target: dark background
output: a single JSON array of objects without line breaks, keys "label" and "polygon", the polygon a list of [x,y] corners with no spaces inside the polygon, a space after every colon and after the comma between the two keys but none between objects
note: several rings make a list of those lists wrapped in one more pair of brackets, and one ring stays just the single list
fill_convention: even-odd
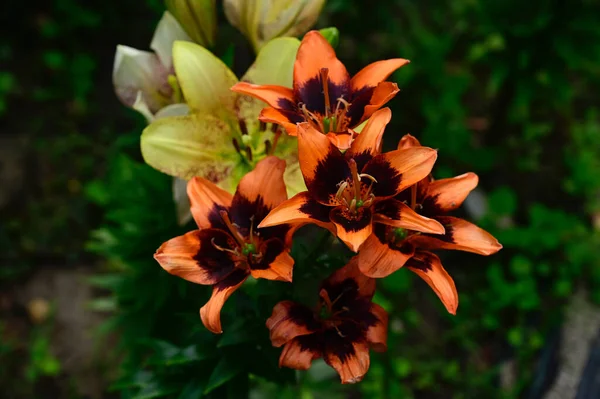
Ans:
[{"label": "dark background", "polygon": [[[226,362],[197,365],[199,355],[185,351],[187,343],[173,331],[188,326],[173,314],[187,306],[195,317],[199,303],[182,300],[206,291],[186,291],[148,260],[156,245],[180,230],[171,219],[170,179],[140,163],[139,135],[145,124],[143,118],[120,104],[113,92],[111,76],[115,46],[119,43],[146,50],[164,7],[161,1],[10,1],[1,7],[0,56],[0,398],[146,397],[199,397],[195,381],[222,363],[221,384],[208,395],[237,397],[226,385],[240,384],[261,397],[357,397],[418,398],[573,397],[578,389],[582,398],[594,397],[586,384],[597,375],[591,346],[600,326],[600,269],[598,264],[600,171],[600,120],[598,94],[600,79],[600,8],[597,1],[392,1],[328,1],[316,27],[336,26],[341,33],[338,55],[352,73],[375,60],[400,56],[413,62],[392,76],[402,90],[390,104],[394,117],[386,132],[385,145],[391,149],[405,132],[440,151],[435,177],[445,177],[472,171],[480,175],[480,187],[462,214],[495,234],[505,249],[490,258],[452,253],[443,257],[444,264],[457,283],[461,303],[456,317],[447,316],[430,289],[407,273],[398,273],[382,282],[379,300],[395,311],[390,326],[390,352],[373,357],[370,372],[362,383],[344,390],[314,372],[281,390],[257,371],[252,378]],[[243,37],[228,25],[220,9],[219,37],[214,52],[221,56],[235,43],[234,70],[240,75],[252,61],[252,53]],[[194,340],[210,347],[212,337]]]}]

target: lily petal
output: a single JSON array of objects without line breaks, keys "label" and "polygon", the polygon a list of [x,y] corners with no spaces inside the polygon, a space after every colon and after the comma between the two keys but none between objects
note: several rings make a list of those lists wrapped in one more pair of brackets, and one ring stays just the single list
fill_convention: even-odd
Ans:
[{"label": "lily petal", "polygon": [[258,53],[255,61],[240,80],[258,85],[275,85],[287,88],[291,88],[293,83],[293,69],[296,56],[300,43],[298,39],[290,37],[281,37],[269,41]]},{"label": "lily petal", "polygon": [[165,107],[160,109],[154,116],[153,120],[149,121],[151,122],[156,119],[160,119],[172,116],[184,116],[189,114],[189,107],[187,104],[179,103],[177,104],[170,104]]},{"label": "lily petal", "polygon": [[177,77],[187,103],[192,110],[206,114],[222,115],[224,110],[229,113],[233,112],[237,95],[229,89],[239,81],[235,75],[223,62],[208,50],[194,43],[182,41],[176,41],[173,46],[173,61]]},{"label": "lily petal", "polygon": [[274,108],[269,107],[262,110],[259,117],[260,121],[267,123],[272,123],[280,125],[285,128],[286,132],[291,136],[297,136],[297,123],[303,122],[304,119],[294,112],[282,110],[278,110]]},{"label": "lily petal", "polygon": [[388,314],[380,305],[373,303],[371,306],[370,312],[377,318],[377,322],[367,330],[367,339],[372,349],[378,352],[384,352],[387,350],[388,320]]},{"label": "lily petal", "polygon": [[304,177],[306,185],[313,198],[324,204],[335,204],[335,196],[338,190],[338,184],[349,179],[351,175],[350,168],[344,156],[330,141],[327,137],[315,129],[307,123],[298,124],[298,151],[300,167]]},{"label": "lily petal", "polygon": [[178,22],[176,18],[169,12],[165,11],[155,30],[150,46],[151,49],[155,51],[162,64],[167,70],[171,70],[173,68],[172,55],[173,43],[178,40],[185,41],[192,41],[192,40]]},{"label": "lily petal", "polygon": [[306,192],[302,192],[284,202],[270,212],[257,227],[261,228],[285,224],[300,225],[312,223],[329,230],[335,234],[335,226],[330,222],[329,215],[331,208],[323,205],[316,201]]},{"label": "lily petal", "polygon": [[270,106],[277,108],[285,108],[288,103],[294,104],[294,95],[292,90],[286,87],[274,85],[260,85],[244,82],[240,82],[231,87],[232,91],[254,97],[266,103]]},{"label": "lily petal", "polygon": [[361,381],[368,370],[370,365],[369,348],[367,342],[349,342],[346,338],[330,334],[331,339],[326,341],[324,357],[326,363],[335,369],[340,376],[342,384],[349,384]]},{"label": "lily petal", "polygon": [[192,219],[191,206],[189,198],[187,194],[187,181],[179,178],[173,178],[172,186],[173,200],[175,204],[178,223],[181,227],[186,224]]},{"label": "lily petal", "polygon": [[421,277],[434,291],[446,308],[449,313],[455,315],[458,305],[458,294],[453,280],[443,267],[439,258],[435,254],[428,252],[421,251],[416,253],[414,257],[407,262],[406,267]]},{"label": "lily petal", "polygon": [[370,99],[368,104],[364,108],[364,112],[358,124],[365,120],[371,117],[374,112],[379,109],[392,99],[400,91],[396,83],[389,82],[380,82],[375,88]]},{"label": "lily petal", "polygon": [[381,82],[385,81],[394,71],[410,62],[409,60],[397,58],[398,59],[391,59],[379,61],[370,64],[365,67],[355,75],[353,77],[350,84],[353,91],[358,91],[367,87],[375,87]]},{"label": "lily petal", "polygon": [[197,225],[200,229],[215,228],[222,228],[227,231],[227,227],[224,224],[220,215],[220,211],[227,210],[231,207],[233,196],[228,192],[220,188],[213,183],[203,178],[196,177],[187,182],[187,194],[190,200],[191,206],[191,212]]},{"label": "lily petal", "polygon": [[249,227],[249,219],[253,217],[257,224],[274,208],[287,199],[287,194],[283,176],[286,165],[284,161],[274,156],[269,156],[260,161],[256,166],[254,170],[248,173],[241,179],[233,199],[232,206],[232,221],[242,227]]},{"label": "lily petal", "polygon": [[401,139],[398,144],[398,145],[397,149],[399,150],[408,148],[421,146],[420,141],[410,134],[405,134]]},{"label": "lily petal", "polygon": [[322,286],[327,291],[332,291],[331,287],[338,286],[347,282],[347,280],[352,280],[356,286],[356,293],[351,293],[346,286],[342,291],[350,295],[355,295],[351,300],[357,299],[355,296],[366,299],[371,300],[375,292],[376,284],[375,280],[363,274],[359,267],[359,260],[358,256],[354,256],[349,262],[348,264],[332,273],[327,279]]},{"label": "lily petal", "polygon": [[499,251],[503,246],[490,233],[467,221],[459,218],[447,216],[435,217],[445,228],[445,234],[441,235],[424,235],[415,238],[415,243],[419,248],[430,249],[441,249],[458,250],[470,252],[482,255],[490,255]]},{"label": "lily petal", "polygon": [[321,343],[316,338],[319,334],[311,334],[298,336],[285,344],[279,359],[279,367],[286,367],[299,370],[307,370],[310,368],[312,361],[321,357],[322,355]]},{"label": "lily petal", "polygon": [[370,175],[378,181],[373,187],[373,194],[377,197],[390,197],[409,187],[429,175],[437,158],[437,151],[427,147],[417,147],[413,148],[392,151],[375,156],[372,160],[367,163],[362,172]]},{"label": "lily petal", "polygon": [[290,255],[288,250],[284,244],[283,238],[273,238],[268,240],[261,245],[260,251],[263,257],[258,264],[250,263],[251,273],[254,278],[262,278],[271,280],[292,282],[292,271],[294,263],[294,259]]},{"label": "lily petal", "polygon": [[330,219],[336,227],[336,234],[352,251],[357,252],[366,239],[371,235],[373,227],[372,224],[372,214],[370,208],[359,208],[357,215],[351,215],[341,207],[336,207],[331,210],[330,215]]},{"label": "lily petal", "polygon": [[454,210],[461,206],[464,201],[469,194],[478,184],[478,176],[474,173],[467,173],[453,178],[435,180],[428,185],[426,198],[423,204],[423,213],[430,215],[440,215]]},{"label": "lily petal", "polygon": [[236,245],[232,237],[221,230],[215,229],[207,229],[203,230],[195,230],[174,238],[162,244],[155,254],[154,257],[167,272],[197,284],[209,285],[218,283],[232,273],[235,269],[235,264],[229,253],[216,248],[215,244],[225,248],[232,248]]},{"label": "lily petal", "polygon": [[354,158],[357,163],[358,170],[362,170],[367,162],[374,156],[381,153],[381,141],[385,128],[390,121],[392,116],[390,108],[384,108],[374,113],[367,123],[360,134],[355,138],[350,148],[345,154],[346,158]]},{"label": "lily petal", "polygon": [[152,113],[169,104],[172,90],[167,81],[168,72],[161,63],[156,55],[150,52],[142,51],[126,46],[118,45],[116,51],[112,78],[116,93],[119,99],[128,107],[132,107],[136,101],[138,94],[138,90],[142,92],[144,101]]},{"label": "lily petal", "polygon": [[376,222],[390,226],[427,233],[436,234],[444,234],[445,230],[443,226],[437,220],[421,216],[407,205],[402,202],[392,198],[380,202],[375,205],[374,223]]},{"label": "lily petal", "polygon": [[207,329],[214,333],[222,333],[220,313],[225,302],[231,295],[247,279],[248,274],[245,270],[237,269],[229,275],[229,276],[213,286],[213,290],[212,295],[208,302],[200,309],[200,316],[203,323]]},{"label": "lily petal", "polygon": [[[324,107],[323,84],[321,80],[321,69],[327,69],[329,86],[330,98],[335,100],[348,92],[349,84],[349,75],[345,67],[337,58],[334,50],[324,37],[317,31],[310,31],[304,37],[298,50],[296,61],[294,67],[294,84],[293,88],[299,101],[305,104],[309,111],[324,113]],[[335,106],[335,104],[330,104],[330,106]]]},{"label": "lily petal", "polygon": [[269,329],[271,342],[274,347],[279,347],[287,343],[296,337],[313,333],[320,327],[320,323],[315,319],[313,311],[307,307],[290,301],[281,301],[273,309],[272,315],[266,322],[266,327]]},{"label": "lily petal", "polygon": [[414,255],[414,247],[409,244],[398,247],[388,244],[386,237],[386,231],[385,226],[376,224],[374,228],[374,233],[366,240],[362,246],[358,256],[359,267],[362,273],[373,278],[381,278],[386,277],[404,266],[407,261]]},{"label": "lily petal", "polygon": [[221,182],[227,178],[238,161],[238,155],[234,150],[230,128],[225,122],[211,115],[206,115],[190,114],[192,115],[170,117],[156,120],[143,131],[141,139],[141,149],[143,158],[148,164],[161,172],[188,180],[195,176],[203,176],[214,182]]}]

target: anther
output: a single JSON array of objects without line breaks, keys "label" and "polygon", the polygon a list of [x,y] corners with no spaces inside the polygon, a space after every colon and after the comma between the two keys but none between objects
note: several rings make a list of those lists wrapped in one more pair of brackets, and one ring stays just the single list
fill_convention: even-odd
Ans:
[{"label": "anther", "polygon": [[246,147],[245,149],[246,155],[249,161],[251,161],[253,160],[253,156],[252,151],[250,147]]},{"label": "anther", "polygon": [[260,132],[264,132],[266,130],[267,126],[266,122],[260,121],[259,126],[259,130]]},{"label": "anther", "polygon": [[236,138],[233,138],[232,142],[234,147],[238,153],[241,153],[241,149],[238,142]]},{"label": "anther", "polygon": [[340,184],[337,192],[335,198],[339,200],[340,198],[343,194],[345,190],[348,186],[348,182],[345,181]]},{"label": "anther", "polygon": [[241,119],[238,119],[238,123],[240,130],[243,136],[244,135],[248,135],[248,131],[247,126],[245,120]]}]

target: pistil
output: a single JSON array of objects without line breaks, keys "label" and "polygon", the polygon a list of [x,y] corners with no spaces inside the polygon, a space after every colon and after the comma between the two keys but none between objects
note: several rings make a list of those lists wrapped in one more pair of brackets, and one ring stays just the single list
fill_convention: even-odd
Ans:
[{"label": "pistil", "polygon": [[331,106],[329,94],[328,75],[328,68],[321,68],[320,71],[321,80],[323,87],[323,92],[325,100],[325,117],[328,118],[331,116]]},{"label": "pistil", "polygon": [[227,212],[223,210],[219,212],[224,222],[230,231],[233,236],[241,247],[243,248],[245,244],[245,240],[243,238],[240,234],[238,230],[233,224],[230,219]]}]

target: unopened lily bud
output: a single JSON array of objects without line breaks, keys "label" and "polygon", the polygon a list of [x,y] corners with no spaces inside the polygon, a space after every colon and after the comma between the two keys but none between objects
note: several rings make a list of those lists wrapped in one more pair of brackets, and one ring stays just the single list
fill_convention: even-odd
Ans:
[{"label": "unopened lily bud", "polygon": [[315,23],[326,0],[224,0],[225,15],[230,23],[243,33],[252,44],[256,52],[267,42],[276,37],[291,36],[298,36],[309,30]]},{"label": "unopened lily bud", "polygon": [[215,0],[166,0],[166,6],[169,12],[174,15],[179,22],[193,41],[205,47],[210,47],[214,44],[216,33],[216,9]]}]

